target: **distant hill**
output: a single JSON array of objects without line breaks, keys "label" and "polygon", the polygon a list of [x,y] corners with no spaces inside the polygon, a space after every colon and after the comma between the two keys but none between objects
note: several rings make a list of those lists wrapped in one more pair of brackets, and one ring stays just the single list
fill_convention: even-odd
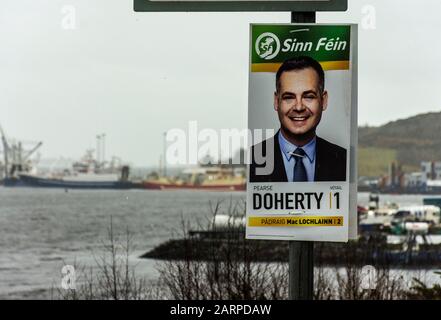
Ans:
[{"label": "distant hill", "polygon": [[397,120],[378,127],[359,127],[359,176],[375,176],[387,173],[387,169],[390,162],[395,160],[404,165],[406,171],[418,170],[421,161],[441,161],[441,112],[433,112],[414,116],[406,119]]}]

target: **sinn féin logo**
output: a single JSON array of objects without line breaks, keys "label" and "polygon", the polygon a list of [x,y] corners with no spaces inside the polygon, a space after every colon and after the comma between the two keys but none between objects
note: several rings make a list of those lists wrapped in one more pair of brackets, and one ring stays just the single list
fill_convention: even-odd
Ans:
[{"label": "sinn f\u00e9in logo", "polygon": [[277,56],[280,50],[281,44],[280,46],[280,41],[276,35],[272,33],[268,32],[261,34],[256,40],[255,45],[255,49],[260,58],[267,60],[270,60]]}]

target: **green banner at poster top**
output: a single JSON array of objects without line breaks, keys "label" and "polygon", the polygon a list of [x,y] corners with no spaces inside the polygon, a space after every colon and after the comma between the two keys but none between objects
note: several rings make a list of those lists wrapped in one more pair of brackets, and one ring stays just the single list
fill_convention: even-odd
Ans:
[{"label": "green banner at poster top", "polygon": [[309,56],[320,62],[325,70],[342,70],[349,69],[351,29],[349,25],[312,25],[308,24],[302,25],[297,24],[277,25],[267,25],[255,24],[251,26],[251,72],[276,72],[281,63],[286,59],[298,56]]}]

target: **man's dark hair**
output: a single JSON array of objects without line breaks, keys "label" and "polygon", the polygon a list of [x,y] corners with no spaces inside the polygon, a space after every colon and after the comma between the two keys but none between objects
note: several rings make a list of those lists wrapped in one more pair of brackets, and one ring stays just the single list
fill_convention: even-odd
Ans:
[{"label": "man's dark hair", "polygon": [[325,85],[325,78],[323,69],[319,62],[312,58],[307,56],[301,56],[292,58],[285,60],[278,70],[276,76],[276,89],[278,93],[280,90],[280,78],[283,72],[302,70],[309,68],[314,69],[318,75],[319,79],[319,90],[320,94],[323,94]]}]

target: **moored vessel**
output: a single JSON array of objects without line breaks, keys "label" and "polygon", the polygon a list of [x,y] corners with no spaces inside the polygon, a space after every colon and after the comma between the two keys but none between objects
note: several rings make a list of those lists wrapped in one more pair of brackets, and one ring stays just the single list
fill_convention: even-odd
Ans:
[{"label": "moored vessel", "polygon": [[192,190],[231,191],[246,191],[246,180],[244,174],[241,170],[235,170],[231,168],[224,168],[216,166],[206,167],[208,168],[200,167],[202,168],[187,169],[183,170],[177,177],[169,177],[154,175],[151,176],[141,184],[144,189],[165,190],[170,190],[174,189],[185,190],[185,189]]},{"label": "moored vessel", "polygon": [[51,173],[45,176],[26,173],[21,173],[18,175],[20,180],[23,185],[31,187],[65,188],[66,189],[127,189],[132,188],[132,184],[129,180],[129,167],[116,162],[114,158],[107,167],[105,163],[96,161],[92,155],[92,150],[88,150],[85,156],[79,161],[74,163],[71,170],[66,169],[60,173]]}]

